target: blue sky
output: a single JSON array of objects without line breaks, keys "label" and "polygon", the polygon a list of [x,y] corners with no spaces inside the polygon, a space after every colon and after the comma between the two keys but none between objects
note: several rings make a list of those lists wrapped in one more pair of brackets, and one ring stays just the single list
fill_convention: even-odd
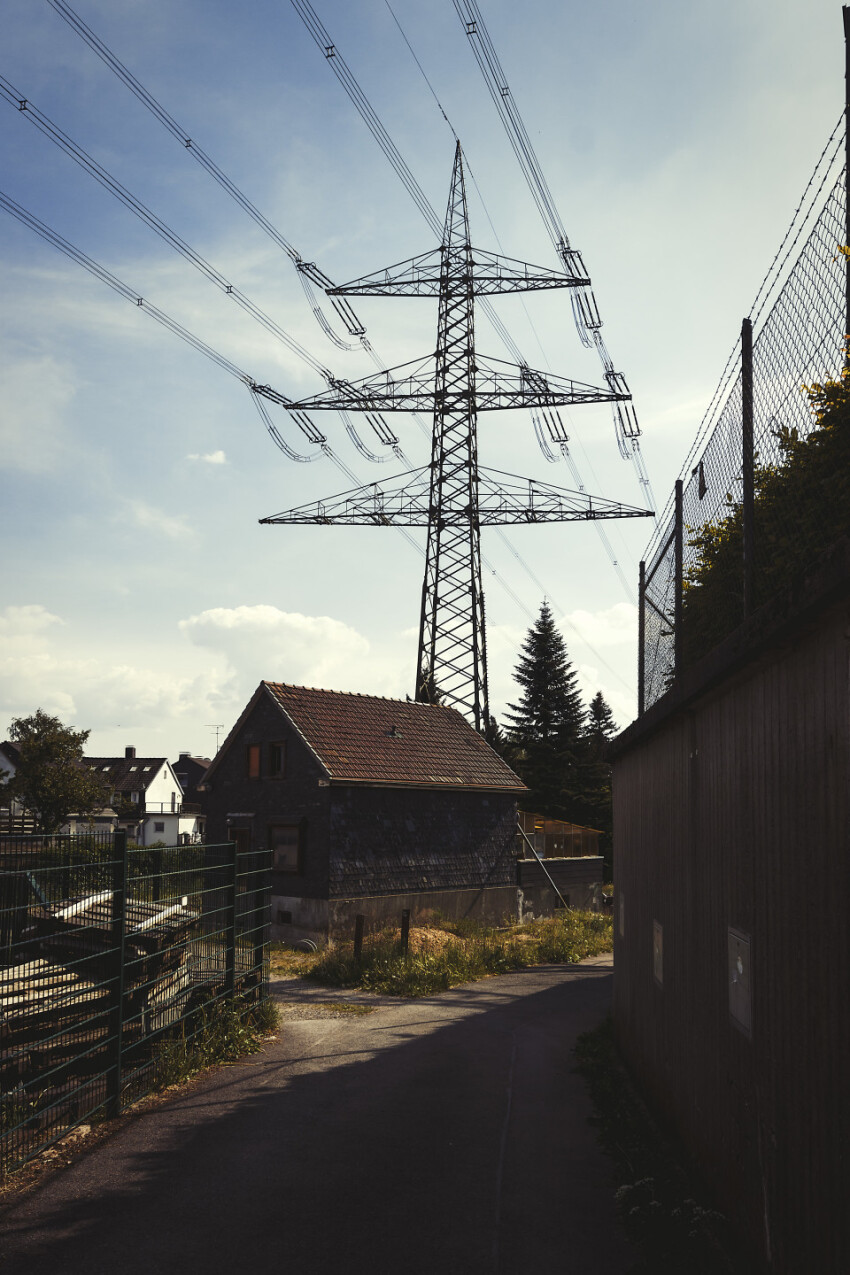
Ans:
[{"label": "blue sky", "polygon": [[[260,677],[403,697],[412,690],[422,559],[395,531],[258,526],[259,518],[349,486],[330,461],[294,465],[269,440],[244,387],[0,211],[0,477],[4,505],[0,607],[0,729],[40,706],[91,732],[91,751],[211,752],[216,721],[229,728]],[[659,506],[666,500],[741,324],[844,101],[841,5],[740,0],[711,4],[481,0],[481,9],[572,242],[585,254],[614,362],[631,383],[643,431],[642,450]],[[229,5],[215,0],[77,0],[75,10],[306,258],[340,282],[434,246],[433,237],[288,2]],[[340,377],[369,373],[364,356],[336,352],[316,325],[288,259],[201,170],[43,0],[6,0],[1,74]],[[322,390],[322,381],[113,199],[11,107],[0,101],[1,190],[240,366],[294,398]],[[625,590],[591,526],[514,529],[508,537],[538,578],[533,581],[494,532],[484,536],[491,693],[497,711],[515,695],[511,674],[527,626],[548,591],[587,696],[602,688],[622,725],[635,713],[636,570],[651,524],[605,524],[630,589]],[[469,188],[474,241],[497,250],[487,213],[507,254],[554,267],[555,260],[450,0],[393,0],[393,8],[459,136],[487,210]],[[445,207],[454,141],[383,0],[315,0],[316,11],[434,206]],[[565,293],[503,299],[498,310],[531,364],[597,384],[601,371],[576,338]],[[643,503],[633,467],[618,455],[608,411],[596,407],[568,413],[573,454],[589,490],[634,504]],[[436,315],[433,302],[366,299],[357,306],[376,349],[390,366],[433,349]],[[570,471],[541,457],[527,413],[483,415],[478,431],[482,464],[572,487]],[[367,483],[399,469],[362,460],[334,416],[321,418],[338,456]],[[428,442],[411,421],[393,419],[413,463],[425,463]],[[500,358],[505,353],[482,315],[478,347]],[[303,439],[276,417],[289,443],[303,451]]]}]

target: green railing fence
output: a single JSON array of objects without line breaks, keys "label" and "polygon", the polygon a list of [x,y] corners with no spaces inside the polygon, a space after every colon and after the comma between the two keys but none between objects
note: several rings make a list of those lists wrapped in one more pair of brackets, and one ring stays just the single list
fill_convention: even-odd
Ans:
[{"label": "green railing fence", "polygon": [[268,992],[269,861],[267,852],[237,853],[234,844],[132,847],[122,832],[110,836],[0,837],[0,1172],[11,1171],[83,1122],[113,1116],[160,1085],[177,1043],[186,1052],[219,1011],[229,1006],[246,1015]]}]

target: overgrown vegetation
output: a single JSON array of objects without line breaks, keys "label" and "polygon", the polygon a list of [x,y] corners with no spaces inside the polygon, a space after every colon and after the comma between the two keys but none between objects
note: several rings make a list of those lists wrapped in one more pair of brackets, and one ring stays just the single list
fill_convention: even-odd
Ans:
[{"label": "overgrown vegetation", "polygon": [[600,1027],[579,1037],[576,1047],[577,1063],[590,1091],[597,1113],[594,1119],[601,1141],[615,1164],[619,1186],[614,1197],[625,1228],[642,1258],[632,1275],[728,1275],[742,1269],[733,1257],[734,1241],[725,1218],[706,1203],[703,1192],[686,1171],[668,1141],[663,1137],[636,1091],[618,1053],[610,1019]]},{"label": "overgrown vegetation", "polygon": [[[401,953],[399,929],[389,929],[365,937],[360,961],[355,960],[353,943],[338,944],[312,956],[296,955],[302,958],[293,972],[326,986],[351,987],[397,996],[424,996],[494,974],[501,974],[544,963],[573,963],[612,949],[612,919],[604,914],[566,910],[555,917],[519,926],[489,927],[468,921],[438,921],[411,930],[408,954]],[[281,970],[274,953],[271,968]]]},{"label": "overgrown vegetation", "polygon": [[280,1013],[269,998],[248,1004],[242,997],[231,1000],[216,1000],[201,1006],[181,1024],[179,1030],[159,1046],[154,1061],[158,1085],[164,1087],[181,1083],[209,1067],[235,1061],[244,1056],[258,1052],[267,1036],[278,1028]]},{"label": "overgrown vegetation", "polygon": [[[780,426],[774,432],[780,455],[779,463],[755,466],[754,536],[756,563],[753,600],[758,606],[778,594],[840,537],[850,534],[850,377],[845,369],[840,379],[808,387],[807,391],[816,427],[802,439],[798,430]],[[729,493],[729,515],[696,531],[687,542],[697,553],[685,576],[682,621],[682,653],[685,663],[695,662],[742,623],[743,547],[742,508]]]}]

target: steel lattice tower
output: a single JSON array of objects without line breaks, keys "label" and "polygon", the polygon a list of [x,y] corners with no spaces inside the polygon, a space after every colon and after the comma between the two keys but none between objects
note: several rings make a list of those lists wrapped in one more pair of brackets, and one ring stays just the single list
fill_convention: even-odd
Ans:
[{"label": "steel lattice tower", "polygon": [[461,151],[458,143],[440,254],[440,281],[429,502],[429,517],[416,680],[416,700],[431,700],[440,692],[473,718],[477,728],[489,721],[483,593],[481,575],[478,499],[477,416],[475,385],[474,308],[474,272]]},{"label": "steel lattice tower", "polygon": [[481,574],[480,527],[488,525],[651,516],[651,512],[479,467],[477,449],[478,411],[515,407],[557,408],[564,405],[629,400],[629,394],[587,385],[476,355],[474,325],[474,296],[589,285],[586,277],[555,272],[475,249],[471,246],[461,147],[458,142],[441,247],[327,292],[331,295],[436,296],[439,300],[436,355],[354,383],[335,382],[330,391],[293,405],[268,387],[255,387],[259,392],[296,410],[431,411],[433,415],[431,466],[406,473],[380,487],[373,484],[260,520],[264,523],[427,526],[426,564],[423,585],[415,693],[416,700],[444,702],[458,708],[482,731],[489,723],[484,608]]}]

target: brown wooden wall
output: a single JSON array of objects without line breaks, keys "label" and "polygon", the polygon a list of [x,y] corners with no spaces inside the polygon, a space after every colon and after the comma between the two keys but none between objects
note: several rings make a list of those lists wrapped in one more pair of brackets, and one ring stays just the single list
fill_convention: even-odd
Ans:
[{"label": "brown wooden wall", "polygon": [[[671,1122],[702,1170],[720,1208],[743,1228],[753,1249],[754,1268],[797,1275],[850,1270],[850,840],[848,836],[848,784],[850,780],[850,604],[843,602],[719,686],[644,731],[636,730],[614,761],[615,929],[615,1024],[622,1049],[656,1109]],[[654,977],[653,938],[655,923],[662,927],[662,983]],[[732,986],[729,945],[730,927],[745,968]],[[746,976],[749,980],[751,1031],[746,1031]]]}]

